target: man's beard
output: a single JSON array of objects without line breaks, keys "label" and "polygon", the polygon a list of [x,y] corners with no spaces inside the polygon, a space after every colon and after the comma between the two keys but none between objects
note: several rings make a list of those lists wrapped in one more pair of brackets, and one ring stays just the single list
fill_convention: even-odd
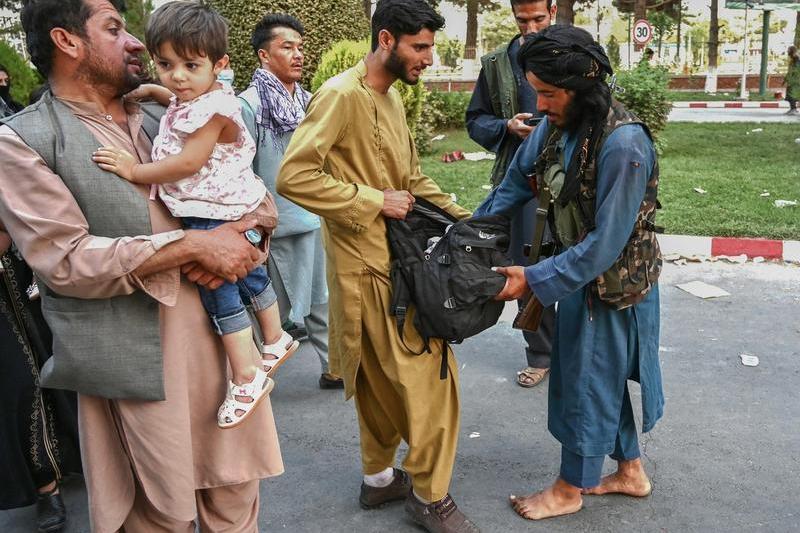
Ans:
[{"label": "man's beard", "polygon": [[413,80],[408,78],[408,71],[406,63],[402,60],[397,52],[397,43],[390,52],[390,56],[385,64],[385,68],[394,76],[409,85],[415,85],[419,82],[419,78]]},{"label": "man's beard", "polygon": [[584,118],[583,107],[577,103],[577,101],[574,97],[568,104],[564,112],[564,123],[562,129],[567,132],[574,133],[579,129]]},{"label": "man's beard", "polygon": [[8,100],[10,96],[10,85],[3,85],[5,86],[0,86],[0,98],[3,98],[4,100]]},{"label": "man's beard", "polygon": [[78,74],[81,79],[92,86],[96,86],[107,87],[114,91],[114,96],[119,97],[139,87],[142,83],[140,76],[129,73],[127,69],[128,63],[130,58],[127,54],[121,67],[116,67],[110,62],[99,59],[100,56],[94,52],[90,45],[88,57],[81,64],[78,70]]}]

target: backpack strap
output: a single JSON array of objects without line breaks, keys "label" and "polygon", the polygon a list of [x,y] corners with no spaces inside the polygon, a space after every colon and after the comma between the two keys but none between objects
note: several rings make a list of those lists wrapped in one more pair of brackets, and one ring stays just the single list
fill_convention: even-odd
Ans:
[{"label": "backpack strap", "polygon": [[448,342],[443,340],[442,358],[441,362],[440,373],[440,379],[444,381],[447,377],[448,371],[448,366],[447,362],[448,358],[449,345]]}]

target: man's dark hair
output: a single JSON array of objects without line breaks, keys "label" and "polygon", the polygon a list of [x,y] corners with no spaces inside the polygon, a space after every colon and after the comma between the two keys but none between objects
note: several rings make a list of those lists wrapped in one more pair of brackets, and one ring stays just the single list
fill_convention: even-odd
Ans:
[{"label": "man's dark hair", "polygon": [[[93,15],[91,8],[82,0],[27,0],[22,9],[20,17],[22,26],[26,36],[27,49],[33,63],[42,75],[46,77],[51,73],[55,46],[49,34],[53,28],[62,28],[82,38],[86,38],[85,22]],[[108,0],[120,13],[125,10],[125,0]]]},{"label": "man's dark hair", "polygon": [[163,5],[150,15],[145,31],[146,46],[151,55],[156,56],[163,45],[169,43],[178,55],[185,58],[191,55],[206,56],[214,64],[227,53],[228,37],[228,26],[224,17],[214,9],[202,3],[175,1]]},{"label": "man's dark hair", "polygon": [[553,0],[510,0],[511,7],[513,12],[514,7],[525,4],[537,3],[542,1],[546,1],[547,10],[549,11],[552,8]]},{"label": "man's dark hair", "polygon": [[418,33],[424,28],[434,32],[444,27],[445,19],[434,10],[429,3],[424,0],[379,0],[372,18],[371,27],[371,49],[374,53],[378,46],[378,35],[381,30],[388,30],[398,41],[402,35],[414,35]]},{"label": "man's dark hair", "polygon": [[274,37],[273,30],[277,28],[283,27],[292,29],[298,32],[301,36],[305,36],[305,30],[301,22],[296,18],[287,14],[267,14],[261,20],[254,29],[250,40],[254,53],[258,55],[258,50],[268,46]]}]

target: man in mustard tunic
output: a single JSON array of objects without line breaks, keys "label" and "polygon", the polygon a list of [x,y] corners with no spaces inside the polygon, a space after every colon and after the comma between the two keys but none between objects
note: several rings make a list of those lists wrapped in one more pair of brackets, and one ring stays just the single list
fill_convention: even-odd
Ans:
[{"label": "man in mustard tunic", "polygon": [[[418,348],[422,341],[408,318],[402,342],[389,311],[391,298],[390,255],[386,233],[385,218],[403,219],[413,205],[414,196],[426,198],[460,219],[470,215],[420,171],[417,153],[406,122],[402,99],[392,85],[397,79],[409,84],[418,83],[422,71],[431,64],[434,34],[445,22],[424,0],[380,0],[372,20],[372,50],[362,62],[325,83],[312,98],[305,119],[292,137],[277,179],[277,192],[323,218],[330,303],[330,371],[344,377],[347,397],[355,396],[360,432],[363,474],[360,501],[363,508],[376,507],[392,501],[406,499],[406,511],[430,532],[478,532],[477,527],[464,517],[448,494],[459,429],[459,395],[456,362],[450,354],[448,378],[439,380],[441,345],[431,345],[433,355],[416,356],[405,347]],[[403,470],[392,468],[401,438],[409,444]]]}]

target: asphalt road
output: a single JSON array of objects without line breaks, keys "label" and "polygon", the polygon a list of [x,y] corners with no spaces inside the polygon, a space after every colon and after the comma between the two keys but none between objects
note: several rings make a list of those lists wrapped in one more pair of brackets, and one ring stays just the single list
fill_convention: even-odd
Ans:
[{"label": "asphalt road", "polygon": [[695,122],[699,123],[712,122],[764,122],[797,124],[800,135],[800,115],[786,115],[787,109],[757,108],[672,108],[668,118],[669,122]]},{"label": "asphalt road", "polygon": [[[661,355],[666,397],[666,416],[642,441],[646,466],[655,487],[652,496],[641,500],[615,496],[585,498],[584,509],[573,515],[533,524],[516,516],[507,504],[507,496],[541,488],[553,480],[559,468],[559,446],[546,430],[546,386],[524,391],[513,382],[515,371],[523,366],[522,337],[505,322],[464,343],[456,352],[461,365],[462,428],[452,493],[457,503],[486,532],[568,531],[649,532],[784,532],[800,530],[800,423],[800,319],[800,266],[772,264],[705,264],[667,265],[661,281],[662,311]],[[308,345],[282,370],[272,396],[286,468],[285,475],[262,482],[261,531],[399,533],[421,531],[406,520],[401,504],[366,513],[358,507],[359,468],[357,428],[353,404],[343,402],[341,392],[317,390],[318,362]],[[88,532],[85,493],[80,478],[64,487],[70,518],[68,532]],[[34,531],[34,509],[0,512],[0,532],[17,533]],[[729,297],[703,301],[676,288],[675,284],[695,280],[707,281],[732,293]],[[741,352],[759,356],[759,367],[745,367],[740,363]],[[639,386],[631,386],[637,400]]]}]

